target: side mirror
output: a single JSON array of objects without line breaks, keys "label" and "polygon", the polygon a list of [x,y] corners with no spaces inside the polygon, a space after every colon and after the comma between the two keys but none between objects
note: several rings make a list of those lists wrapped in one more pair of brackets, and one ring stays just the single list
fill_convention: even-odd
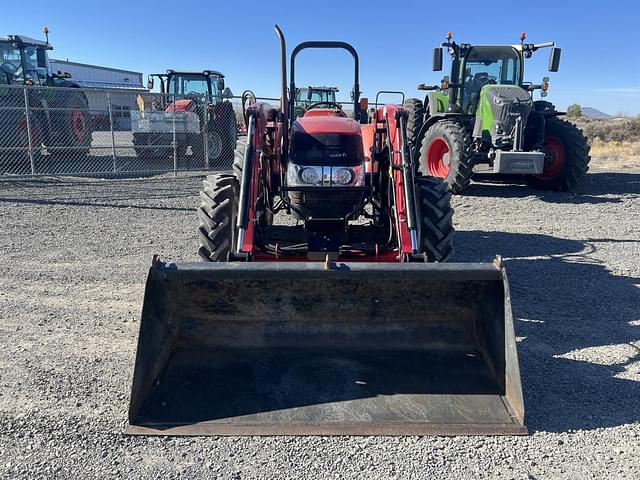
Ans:
[{"label": "side mirror", "polygon": [[217,83],[217,88],[219,91],[223,91],[225,89],[225,85],[224,78],[218,78]]},{"label": "side mirror", "polygon": [[433,71],[441,71],[443,66],[443,51],[442,47],[439,47],[434,49],[433,53],[433,57],[432,66]]},{"label": "side mirror", "polygon": [[313,91],[312,87],[309,86],[307,89],[307,99],[309,102],[312,98]]},{"label": "side mirror", "polygon": [[228,99],[233,97],[233,94],[230,88],[226,87],[222,92],[221,96],[224,98]]},{"label": "side mirror", "polygon": [[551,72],[558,72],[559,68],[560,61],[561,55],[561,49],[556,47],[555,47],[551,49],[549,60],[549,65],[548,70]]},{"label": "side mirror", "polygon": [[154,78],[151,76],[149,76],[147,82],[147,88],[148,90],[152,90],[154,87]]}]

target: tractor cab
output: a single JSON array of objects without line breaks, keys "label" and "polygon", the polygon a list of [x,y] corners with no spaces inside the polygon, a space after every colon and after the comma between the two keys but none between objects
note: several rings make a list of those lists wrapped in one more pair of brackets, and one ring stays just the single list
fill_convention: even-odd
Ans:
[{"label": "tractor cab", "polygon": [[461,88],[461,103],[462,111],[468,113],[475,113],[482,88],[487,85],[519,85],[521,81],[522,68],[520,56],[517,50],[512,47],[494,46],[477,46],[469,48],[462,61],[460,82]]},{"label": "tractor cab", "polygon": [[[315,110],[319,108],[326,109],[326,107],[334,105],[339,106],[336,102],[336,97],[337,87],[317,86],[310,86],[306,87],[297,88],[296,91],[294,106],[294,117],[297,118],[307,114],[308,111]],[[319,115],[322,113],[315,111],[309,115]],[[336,110],[334,113],[339,114]]]},{"label": "tractor cab", "polygon": [[177,71],[172,69],[168,69],[165,74],[150,74],[148,78],[147,86],[150,91],[154,88],[154,79],[157,78],[160,83],[160,93],[169,95],[177,101],[181,100],[186,101],[191,100],[196,104],[219,103],[224,99],[234,96],[229,88],[225,87],[224,74],[218,71],[210,70],[205,70],[200,72],[190,71]]},{"label": "tractor cab", "polygon": [[[8,35],[0,37],[0,85],[30,85],[71,87],[78,86],[67,80],[71,75],[62,72],[55,74],[52,70],[47,52],[54,48],[46,41],[38,40],[21,35]],[[44,32],[48,35],[48,30],[46,26]]]}]

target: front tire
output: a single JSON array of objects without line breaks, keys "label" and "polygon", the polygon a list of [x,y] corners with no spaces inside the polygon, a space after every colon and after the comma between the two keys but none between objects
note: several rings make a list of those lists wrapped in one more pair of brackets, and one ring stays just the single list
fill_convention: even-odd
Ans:
[{"label": "front tire", "polygon": [[407,138],[414,149],[419,143],[418,135],[423,124],[424,120],[424,106],[422,100],[415,98],[409,98],[404,102],[403,107],[408,112],[407,127]]},{"label": "front tire", "polygon": [[235,226],[238,211],[239,197],[239,184],[235,175],[225,174],[208,175],[204,182],[204,187],[200,194],[202,202],[198,210],[198,216],[199,220],[198,233],[200,245],[198,251],[201,260],[207,262],[223,262],[227,260],[236,239],[236,230]]},{"label": "front tire", "polygon": [[419,167],[423,174],[443,179],[447,186],[448,190],[454,193],[461,193],[470,182],[473,172],[473,159],[467,152],[470,141],[469,135],[460,123],[449,120],[443,120],[435,123],[427,131],[421,143]]},{"label": "front tire", "polygon": [[432,177],[422,176],[415,179],[416,204],[418,216],[420,220],[419,240],[428,262],[447,262],[454,253],[453,242],[454,233],[453,220],[454,211],[451,205],[451,193],[447,188],[447,184],[439,179]]},{"label": "front tire", "polygon": [[589,152],[590,148],[581,130],[571,123],[553,117],[546,122],[545,141],[544,145],[546,156],[543,174],[527,177],[527,184],[536,189],[556,191],[567,191],[573,188],[581,177],[586,174],[590,160]]}]

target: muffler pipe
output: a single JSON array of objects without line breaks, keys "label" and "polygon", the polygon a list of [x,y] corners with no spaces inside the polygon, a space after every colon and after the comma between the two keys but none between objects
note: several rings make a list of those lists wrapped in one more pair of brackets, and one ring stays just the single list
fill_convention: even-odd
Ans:
[{"label": "muffler pipe", "polygon": [[[275,31],[280,43],[281,93],[281,104],[280,108],[281,112],[281,120],[283,125],[282,134],[282,155],[286,157],[288,150],[288,126],[289,106],[290,108],[287,92],[287,72],[286,65],[287,61],[286,54],[286,43],[284,35],[280,28],[276,23],[275,27]],[[291,95],[295,95],[294,91]]]}]

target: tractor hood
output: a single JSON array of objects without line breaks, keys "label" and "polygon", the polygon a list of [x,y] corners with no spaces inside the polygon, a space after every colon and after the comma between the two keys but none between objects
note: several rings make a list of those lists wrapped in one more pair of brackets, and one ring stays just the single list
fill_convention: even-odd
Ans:
[{"label": "tractor hood", "polygon": [[[356,120],[330,114],[331,110],[327,110],[327,113],[322,115],[318,114],[309,116],[307,112],[304,117],[298,119],[293,123],[292,130],[292,134],[301,133],[306,133],[310,135],[329,134],[352,135],[361,135],[360,125]],[[317,112],[325,112],[322,110],[317,110]]]},{"label": "tractor hood", "polygon": [[520,118],[524,129],[533,104],[530,94],[521,87],[512,85],[486,85],[481,90],[479,103],[476,113],[477,119],[473,136],[490,138],[493,145],[500,147],[513,144],[513,133],[516,119]]}]

